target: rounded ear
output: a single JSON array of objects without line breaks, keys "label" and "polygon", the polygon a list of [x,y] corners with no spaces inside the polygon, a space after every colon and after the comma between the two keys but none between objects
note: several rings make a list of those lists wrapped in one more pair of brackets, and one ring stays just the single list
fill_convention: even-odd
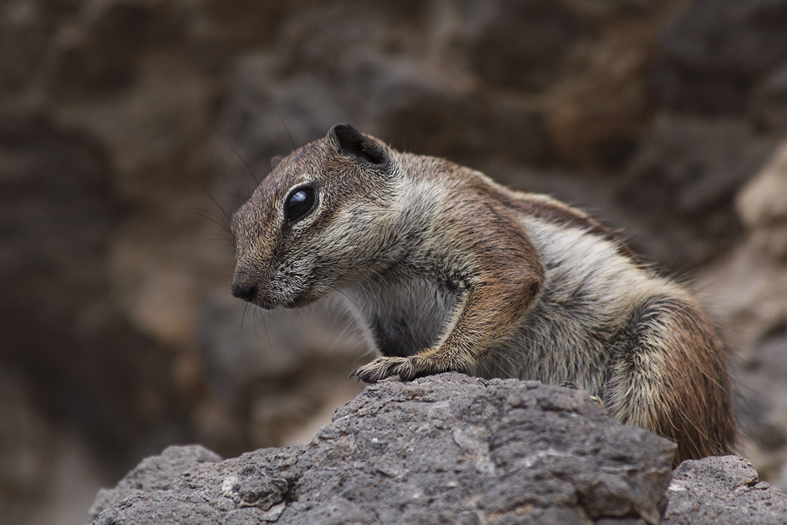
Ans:
[{"label": "rounded ear", "polygon": [[272,157],[270,162],[272,170],[273,169],[275,169],[283,159],[283,157],[279,155],[275,155],[277,156]]},{"label": "rounded ear", "polygon": [[336,146],[339,153],[360,163],[381,167],[387,164],[389,159],[388,154],[384,146],[374,139],[361,133],[348,124],[341,123],[333,126],[329,132],[328,137]]}]

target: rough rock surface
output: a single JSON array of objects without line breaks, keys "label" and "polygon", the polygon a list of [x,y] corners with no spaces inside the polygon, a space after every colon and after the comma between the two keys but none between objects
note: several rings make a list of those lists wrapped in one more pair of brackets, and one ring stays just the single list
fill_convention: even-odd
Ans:
[{"label": "rough rock surface", "polygon": [[669,499],[664,525],[736,525],[741,524],[774,525],[784,524],[787,520],[787,495],[769,484],[760,480],[756,471],[747,460],[733,456],[707,458],[697,461],[685,461],[675,469],[672,480],[667,491]]},{"label": "rough rock surface", "polygon": [[768,162],[740,191],[736,200],[736,207],[746,230],[744,241],[731,252],[708,269],[700,282],[708,294],[716,298],[717,304],[714,313],[724,321],[725,330],[737,353],[738,366],[735,376],[739,401],[739,419],[743,437],[743,455],[752,461],[760,475],[787,491],[787,388],[787,252],[787,142],[782,142]]},{"label": "rough rock surface", "polygon": [[783,28],[787,20],[787,5],[782,2],[767,0],[751,0],[744,2],[733,0],[700,0],[692,3],[662,36],[661,57],[656,92],[669,107],[707,114],[720,114],[739,113],[745,110],[752,88],[757,84],[758,76],[787,59],[787,40],[783,36]]},{"label": "rough rock surface", "polygon": [[[666,114],[656,118],[651,133],[630,163],[617,195],[620,205],[628,209],[651,210],[643,215],[649,223],[646,227],[652,234],[649,238],[658,239],[657,231],[668,227],[671,233],[671,242],[675,242],[674,259],[665,263],[678,262],[696,264],[706,261],[731,245],[740,237],[742,229],[738,218],[730,213],[736,193],[767,159],[774,144],[752,132],[747,126],[731,119],[717,119],[710,121],[698,118]],[[649,253],[668,253],[669,247],[662,242],[657,250],[650,248]],[[670,216],[663,216],[658,211],[671,210]]]},{"label": "rough rock surface", "polygon": [[615,422],[582,391],[515,380],[485,380],[454,373],[423,378],[406,384],[393,379],[369,386],[336,413],[331,424],[322,428],[310,445],[261,450],[224,461],[201,447],[172,447],[159,456],[147,459],[122,480],[115,489],[101,491],[90,513],[95,525],[165,522],[170,524],[296,522],[304,524],[389,523],[658,523],[667,503],[664,492],[669,480],[674,444],[647,431]]}]

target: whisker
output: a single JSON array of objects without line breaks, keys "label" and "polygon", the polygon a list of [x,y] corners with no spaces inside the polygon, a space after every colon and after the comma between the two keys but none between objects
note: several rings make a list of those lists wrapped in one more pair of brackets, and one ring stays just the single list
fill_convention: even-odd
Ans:
[{"label": "whisker", "polygon": [[224,216],[228,222],[232,222],[230,216],[212,195],[197,180],[189,174],[185,167],[178,163],[178,165],[185,175],[206,194],[221,211]]},{"label": "whisker", "polygon": [[285,130],[290,140],[292,147],[293,150],[297,149],[296,148],[294,141],[284,121],[279,113],[277,113],[277,115]]},{"label": "whisker", "polygon": [[172,211],[176,211],[184,213],[190,213],[199,216],[212,222],[217,225],[225,231],[231,235],[232,235],[231,230],[218,219],[207,212],[200,211],[191,209],[175,208],[167,208]]},{"label": "whisker", "polygon": [[250,167],[244,158],[240,155],[236,149],[228,139],[218,131],[215,132],[224,140],[228,147],[232,150],[236,157],[238,159],[242,162],[246,169],[248,173],[254,181],[255,185],[259,185],[259,182],[254,174],[253,170]]}]

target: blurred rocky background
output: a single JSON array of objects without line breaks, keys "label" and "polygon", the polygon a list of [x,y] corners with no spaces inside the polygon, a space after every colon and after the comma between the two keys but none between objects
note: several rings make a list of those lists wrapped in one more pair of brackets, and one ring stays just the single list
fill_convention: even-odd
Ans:
[{"label": "blurred rocky background", "polygon": [[357,390],[346,374],[369,357],[361,340],[329,303],[286,315],[261,315],[229,297],[233,250],[226,219],[268,172],[270,158],[321,136],[342,120],[410,151],[443,156],[477,168],[513,187],[547,193],[585,208],[625,233],[634,248],[660,267],[693,283],[734,348],[737,407],[744,435],[741,450],[765,479],[787,490],[787,162],[787,0],[449,0],[361,2],[301,0],[0,0],[0,9],[0,523],[81,524],[98,487],[112,485],[139,460],[172,444],[198,442],[228,457],[255,448],[307,441],[329,414]]}]

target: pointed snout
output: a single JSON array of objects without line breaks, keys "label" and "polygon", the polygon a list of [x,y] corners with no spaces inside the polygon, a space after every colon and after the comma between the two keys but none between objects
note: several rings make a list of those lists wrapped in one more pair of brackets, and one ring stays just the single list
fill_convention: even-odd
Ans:
[{"label": "pointed snout", "polygon": [[258,259],[242,259],[237,262],[231,286],[231,293],[235,297],[251,303],[264,309],[273,309],[279,304],[271,294],[271,286],[270,279],[267,272],[267,268]]},{"label": "pointed snout", "polygon": [[246,301],[253,302],[258,293],[258,287],[256,283],[248,282],[244,282],[241,280],[234,279],[231,288],[233,296]]},{"label": "pointed snout", "polygon": [[249,271],[248,267],[238,263],[235,270],[231,286],[232,295],[237,298],[253,303],[257,302],[260,290],[259,281],[259,277],[253,272]]}]

